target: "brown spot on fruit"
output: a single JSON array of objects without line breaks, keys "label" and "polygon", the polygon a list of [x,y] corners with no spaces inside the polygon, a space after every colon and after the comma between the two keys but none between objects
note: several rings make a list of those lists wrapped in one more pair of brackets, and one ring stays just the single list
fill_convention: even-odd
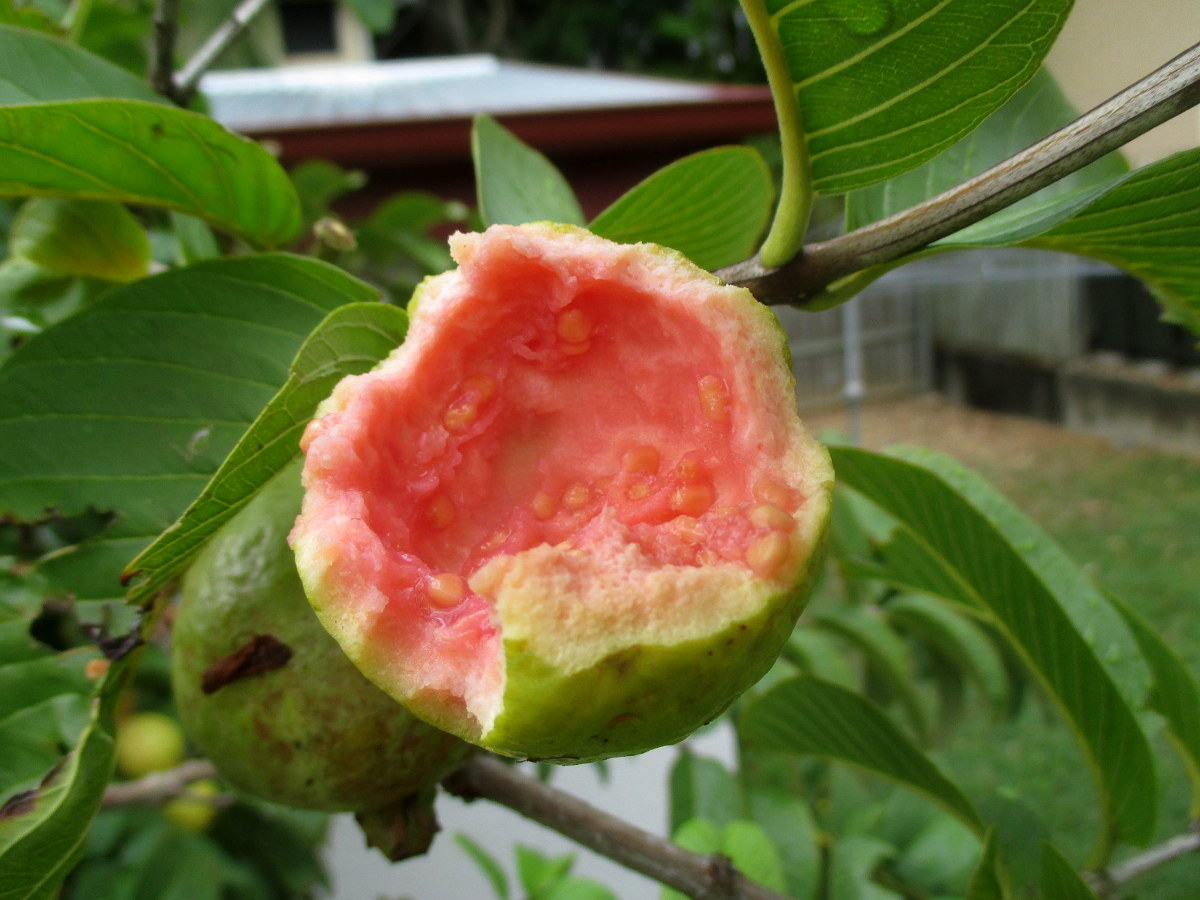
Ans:
[{"label": "brown spot on fruit", "polygon": [[202,674],[201,687],[204,695],[210,695],[231,683],[280,668],[292,658],[292,651],[290,647],[269,634],[261,634],[254,637],[233,653],[212,663]]}]

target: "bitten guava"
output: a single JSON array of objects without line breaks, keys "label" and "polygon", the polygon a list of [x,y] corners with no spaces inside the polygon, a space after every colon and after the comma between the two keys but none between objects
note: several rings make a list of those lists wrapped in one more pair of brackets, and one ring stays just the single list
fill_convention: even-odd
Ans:
[{"label": "bitten guava", "polygon": [[464,760],[475,749],[421,721],[364,678],[322,628],[306,600],[286,538],[301,504],[299,464],[293,464],[276,476],[257,496],[210,540],[182,580],[173,631],[172,682],[184,730],[230,784],[255,796],[290,806],[333,811],[368,811],[390,806],[431,785]]},{"label": "bitten guava", "polygon": [[634,753],[679,740],[716,716],[768,670],[789,635],[808,594],[826,529],[833,475],[826,450],[805,432],[798,415],[785,337],[770,309],[664,247],[616,244],[569,225],[534,224],[451,237],[457,270],[426,280],[413,296],[407,340],[372,372],[341,381],[305,432],[304,506],[291,537],[308,597],[325,626],[365,675],[425,720],[503,755],[573,762]]}]

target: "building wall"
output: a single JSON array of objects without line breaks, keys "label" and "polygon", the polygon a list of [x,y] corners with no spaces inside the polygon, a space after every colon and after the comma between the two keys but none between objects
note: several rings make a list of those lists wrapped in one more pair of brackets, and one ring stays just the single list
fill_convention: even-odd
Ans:
[{"label": "building wall", "polygon": [[[1200,0],[1078,0],[1048,60],[1049,67],[1062,84],[1069,98],[1081,110],[1090,109],[1200,41]],[[1170,154],[1200,145],[1200,109],[1193,108],[1129,144],[1125,150],[1134,166],[1146,164]]]}]

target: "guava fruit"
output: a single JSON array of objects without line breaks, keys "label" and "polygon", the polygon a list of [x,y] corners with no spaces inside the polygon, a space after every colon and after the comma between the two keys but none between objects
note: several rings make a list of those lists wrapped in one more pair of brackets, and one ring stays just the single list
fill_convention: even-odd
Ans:
[{"label": "guava fruit", "polygon": [[359,812],[391,806],[437,781],[475,749],[419,720],[362,676],[321,626],[307,602],[286,539],[302,500],[298,460],[271,480],[241,512],[214,535],[182,579],[172,635],[172,685],[184,730],[227,782],[241,790],[271,801],[300,808]]},{"label": "guava fruit", "polygon": [[716,716],[768,670],[793,627],[813,579],[829,513],[832,470],[827,453],[799,422],[784,334],[769,309],[663,246],[615,244],[573,226],[534,224],[452,236],[450,244],[458,269],[426,280],[412,297],[407,340],[372,372],[343,379],[305,430],[304,508],[291,536],[301,578],[322,623],[369,678],[424,719],[485,748],[510,756],[573,762],[639,752],[680,740]]}]

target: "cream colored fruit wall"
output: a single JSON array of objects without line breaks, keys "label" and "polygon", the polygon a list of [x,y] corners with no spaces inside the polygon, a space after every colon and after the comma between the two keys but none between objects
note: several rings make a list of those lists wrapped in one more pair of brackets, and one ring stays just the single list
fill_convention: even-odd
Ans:
[{"label": "cream colored fruit wall", "polygon": [[[1047,62],[1076,107],[1086,111],[1200,41],[1200,0],[1076,0],[1072,13]],[[1194,108],[1127,145],[1126,152],[1134,166],[1146,164],[1170,154],[1200,145],[1200,111]]]}]

